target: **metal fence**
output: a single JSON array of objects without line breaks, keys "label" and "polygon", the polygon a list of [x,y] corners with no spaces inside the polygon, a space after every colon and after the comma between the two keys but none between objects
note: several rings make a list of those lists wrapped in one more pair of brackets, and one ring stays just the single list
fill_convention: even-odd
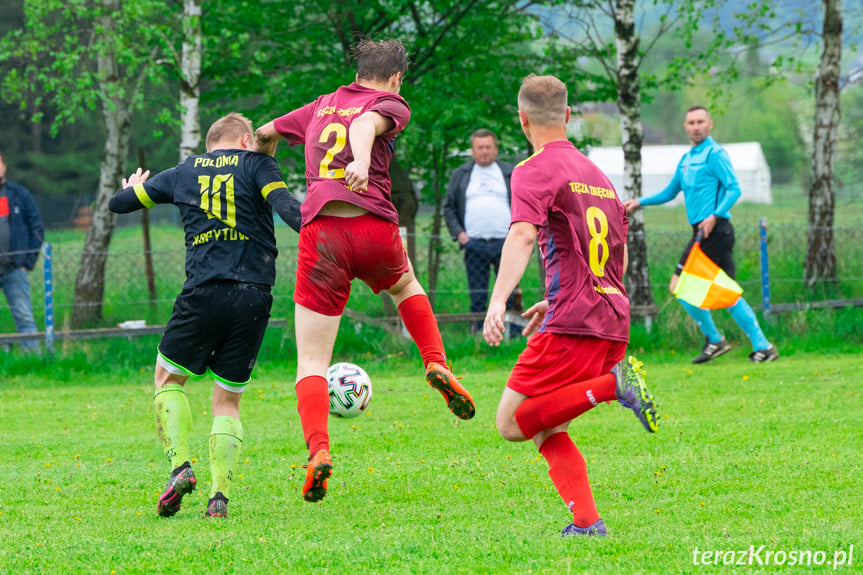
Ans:
[{"label": "metal fence", "polygon": [[[806,253],[807,229],[800,226],[777,225],[768,229],[770,305],[777,310],[788,304],[798,307],[819,307],[819,302],[832,302],[831,307],[858,303],[863,297],[863,259],[859,255],[863,244],[863,228],[834,228],[838,271],[838,279],[808,287],[803,278],[803,266]],[[173,300],[183,285],[185,253],[181,230],[177,230],[176,244],[151,252],[155,273],[156,298],[148,293],[143,251],[111,251],[107,261],[102,321],[98,327],[114,327],[126,321],[143,320],[148,325],[163,325],[170,316]],[[449,237],[436,238],[430,251],[431,235],[415,236],[417,257],[414,265],[421,283],[429,289],[429,254],[438,254],[439,268],[436,287],[429,291],[436,313],[444,315],[470,313],[470,297],[463,253]],[[54,322],[58,331],[68,328],[74,305],[74,288],[82,254],[81,249],[66,244],[53,246],[50,263],[53,276],[48,291],[53,298]],[[690,236],[689,229],[672,232],[647,232],[651,285],[660,313],[671,297],[667,290],[668,280]],[[765,309],[762,293],[761,237],[759,227],[737,225],[735,254],[738,280],[748,301],[757,309]],[[291,299],[295,280],[297,251],[294,233],[292,243],[280,242],[272,317],[291,317],[293,306]],[[355,282],[348,306],[352,312],[372,319],[386,317],[388,305],[361,282]],[[41,331],[46,317],[44,303],[46,291],[43,276],[46,258],[40,257],[36,268],[30,275],[34,314]],[[520,285],[525,307],[542,298],[543,286],[538,258],[535,254]],[[6,305],[0,307],[0,333],[13,334],[16,328]]]}]

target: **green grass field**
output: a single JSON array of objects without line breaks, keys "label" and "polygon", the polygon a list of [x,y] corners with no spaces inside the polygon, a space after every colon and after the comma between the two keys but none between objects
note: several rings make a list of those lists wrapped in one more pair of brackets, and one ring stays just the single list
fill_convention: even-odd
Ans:
[{"label": "green grass field", "polygon": [[[200,486],[173,519],[157,518],[154,505],[168,475],[154,432],[151,381],[152,354],[117,355],[117,363],[103,367],[61,361],[51,365],[35,361],[0,383],[0,573],[568,573],[717,573],[732,567],[693,565],[693,550],[737,551],[765,545],[768,551],[824,551],[828,560],[855,545],[853,563],[837,570],[855,573],[863,562],[860,491],[863,456],[860,421],[863,403],[859,385],[863,356],[798,352],[773,364],[750,365],[741,346],[714,363],[696,367],[679,353],[644,355],[650,384],[659,401],[663,424],[656,435],[646,433],[631,412],[615,404],[600,406],[577,420],[569,430],[587,460],[598,507],[612,534],[607,539],[558,537],[569,516],[547,477],[547,466],[530,443],[512,444],[499,439],[494,426],[495,407],[519,343],[507,350],[461,362],[461,374],[478,403],[477,418],[461,422],[447,411],[441,398],[424,383],[418,364],[409,358],[361,360],[375,383],[370,412],[352,420],[330,420],[335,467],[328,497],[320,504],[303,503],[300,493],[305,455],[293,391],[294,366],[282,360],[260,364],[240,406],[246,431],[239,476],[233,482],[228,520],[203,520],[208,487],[207,444],[210,380],[191,381],[188,387],[193,416],[193,449]],[[736,567],[737,572],[774,572],[782,566]],[[799,572],[833,570],[813,565]]]}]

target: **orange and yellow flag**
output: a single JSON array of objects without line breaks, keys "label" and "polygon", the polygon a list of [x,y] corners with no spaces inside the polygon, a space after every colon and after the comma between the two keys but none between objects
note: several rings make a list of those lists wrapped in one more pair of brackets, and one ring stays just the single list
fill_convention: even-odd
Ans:
[{"label": "orange and yellow flag", "polygon": [[709,258],[704,253],[700,248],[700,244],[696,242],[692,247],[673,293],[674,296],[702,309],[718,309],[730,307],[736,303],[742,293],[742,288]]}]

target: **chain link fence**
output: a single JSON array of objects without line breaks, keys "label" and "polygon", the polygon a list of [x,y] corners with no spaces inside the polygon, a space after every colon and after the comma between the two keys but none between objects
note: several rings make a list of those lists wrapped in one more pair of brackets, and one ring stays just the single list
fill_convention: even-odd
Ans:
[{"label": "chain link fence", "polygon": [[[807,241],[807,228],[800,226],[777,225],[768,229],[769,278],[773,304],[793,303],[802,304],[827,300],[847,301],[863,298],[863,259],[858,255],[863,241],[863,228],[834,228],[838,278],[808,287],[803,278]],[[177,230],[176,248],[152,251],[156,295],[152,298],[148,290],[143,251],[110,251],[107,263],[101,325],[92,327],[112,327],[129,320],[145,320],[148,325],[163,325],[169,319],[173,301],[183,285],[185,255],[181,231]],[[415,238],[417,256],[414,265],[421,283],[427,289],[437,315],[469,314],[470,295],[463,251],[450,238],[418,234]],[[669,279],[680,256],[690,237],[689,229],[676,232],[647,232],[650,283],[660,314],[671,298],[667,288]],[[74,289],[82,252],[67,242],[53,245],[53,297],[55,330],[68,329],[74,305]],[[754,308],[761,309],[762,277],[759,228],[737,224],[735,254],[738,281],[744,290],[744,295]],[[291,317],[293,312],[292,296],[296,270],[296,235],[292,235],[293,244],[280,241],[272,318]],[[362,282],[354,282],[348,309],[371,318],[382,318],[393,313],[393,308],[383,300],[389,296],[374,295]],[[536,250],[520,284],[524,308],[543,298],[544,282]],[[36,267],[30,275],[33,307],[38,329],[44,329],[44,291],[43,272],[44,258],[40,257]],[[6,305],[0,307],[0,333],[15,333],[15,325]],[[430,285],[429,257],[439,262],[435,285]],[[493,271],[490,275],[489,293],[494,279]]]}]

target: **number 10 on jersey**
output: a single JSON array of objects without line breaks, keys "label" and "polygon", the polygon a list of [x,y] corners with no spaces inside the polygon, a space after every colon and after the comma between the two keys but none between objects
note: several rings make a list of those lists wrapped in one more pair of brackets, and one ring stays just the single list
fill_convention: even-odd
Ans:
[{"label": "number 10 on jersey", "polygon": [[[236,212],[234,190],[234,181],[233,174],[218,174],[212,177],[204,175],[198,175],[198,181],[200,185],[201,201],[200,206],[202,210],[208,213],[208,218],[216,218],[233,228],[236,224]],[[222,214],[222,204],[225,204],[225,215]]]}]

